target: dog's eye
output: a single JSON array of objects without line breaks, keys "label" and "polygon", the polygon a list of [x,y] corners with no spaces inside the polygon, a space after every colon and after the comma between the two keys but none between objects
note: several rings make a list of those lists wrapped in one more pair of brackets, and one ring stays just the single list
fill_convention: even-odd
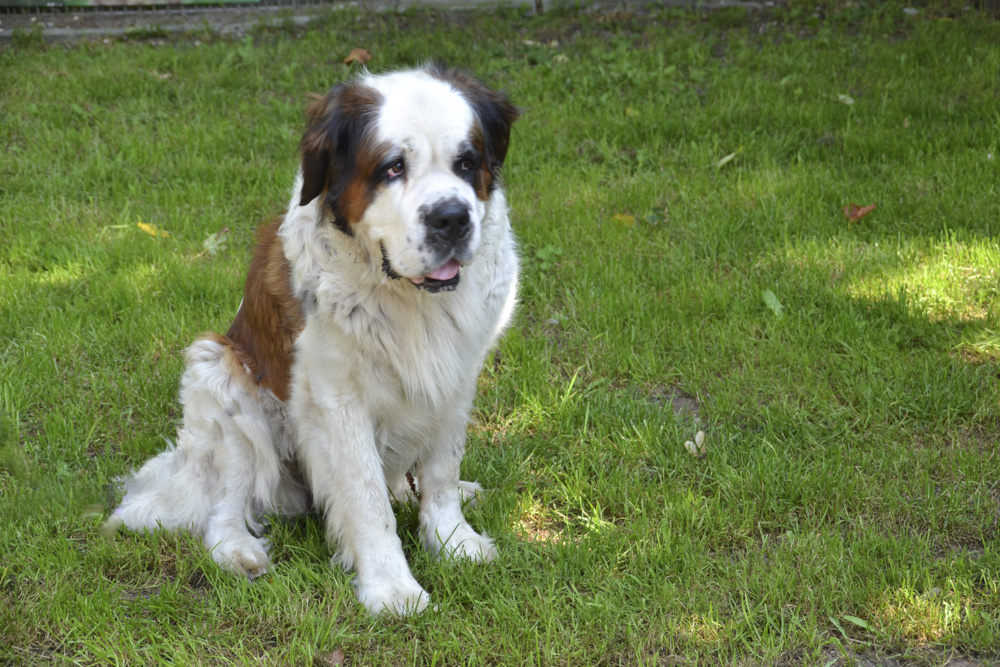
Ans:
[{"label": "dog's eye", "polygon": [[463,159],[460,164],[461,171],[471,171],[473,168],[473,164],[471,160],[467,159]]},{"label": "dog's eye", "polygon": [[386,171],[387,176],[391,180],[397,178],[403,174],[404,170],[404,164],[401,160],[397,162]]}]

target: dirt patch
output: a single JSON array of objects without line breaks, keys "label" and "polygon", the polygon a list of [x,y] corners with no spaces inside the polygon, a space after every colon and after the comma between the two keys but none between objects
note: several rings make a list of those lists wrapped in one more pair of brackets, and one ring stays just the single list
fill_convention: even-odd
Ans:
[{"label": "dirt patch", "polygon": [[980,658],[956,655],[951,655],[930,649],[905,654],[905,656],[882,656],[875,653],[865,651],[855,652],[846,649],[838,650],[829,647],[824,653],[823,664],[850,665],[858,667],[901,667],[909,665],[940,665],[944,667],[983,667],[987,665],[995,665],[998,656]]},{"label": "dirt patch", "polygon": [[653,403],[664,406],[669,405],[676,415],[700,418],[700,403],[697,398],[689,394],[676,385],[661,385],[654,388],[649,394],[649,398]]},{"label": "dirt patch", "polygon": [[174,9],[158,8],[138,8],[114,10],[95,10],[0,14],[0,44],[9,44],[16,32],[36,34],[47,43],[98,40],[106,38],[117,38],[179,35],[207,30],[218,35],[239,37],[259,26],[280,27],[284,26],[303,27],[333,11],[330,5],[310,7],[277,7],[191,8]]}]

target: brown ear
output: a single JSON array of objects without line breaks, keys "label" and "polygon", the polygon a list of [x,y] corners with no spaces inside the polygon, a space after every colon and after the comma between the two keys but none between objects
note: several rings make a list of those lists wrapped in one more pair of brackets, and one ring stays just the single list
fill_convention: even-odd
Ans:
[{"label": "brown ear", "polygon": [[300,206],[304,206],[318,196],[324,190],[333,146],[332,138],[327,134],[328,124],[322,120],[332,114],[332,110],[327,108],[334,102],[336,88],[326,96],[310,95],[311,101],[306,110],[307,128],[299,146],[302,163],[303,185],[301,193]]},{"label": "brown ear", "polygon": [[511,126],[520,115],[520,111],[510,102],[505,94],[490,88],[474,77],[460,69],[444,67],[440,65],[430,65],[427,71],[433,76],[451,84],[472,106],[482,127],[486,162],[493,178],[497,177],[506,157],[509,146]]},{"label": "brown ear", "polygon": [[313,101],[307,108],[307,128],[299,145],[303,183],[299,204],[304,206],[318,197],[323,197],[322,206],[333,215],[334,223],[349,233],[348,225],[351,221],[344,208],[344,192],[356,190],[350,187],[353,180],[358,176],[359,154],[368,148],[371,121],[382,102],[381,95],[375,90],[356,82],[338,85],[326,95]]},{"label": "brown ear", "polygon": [[502,167],[508,151],[512,123],[520,116],[519,110],[501,93],[487,89],[489,94],[473,103],[484,129],[485,139],[490,152],[492,170],[498,172]]}]

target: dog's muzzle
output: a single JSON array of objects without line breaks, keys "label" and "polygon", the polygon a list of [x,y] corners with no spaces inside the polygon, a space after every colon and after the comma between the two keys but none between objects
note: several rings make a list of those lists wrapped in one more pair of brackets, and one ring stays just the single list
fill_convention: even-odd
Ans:
[{"label": "dog's muzzle", "polygon": [[407,279],[415,286],[425,291],[433,293],[444,291],[452,291],[456,288],[460,280],[461,264],[454,258],[450,259],[438,268],[424,276],[413,278],[406,278],[395,271],[391,265],[384,245],[380,245],[382,256],[382,268],[387,277],[397,280]]}]

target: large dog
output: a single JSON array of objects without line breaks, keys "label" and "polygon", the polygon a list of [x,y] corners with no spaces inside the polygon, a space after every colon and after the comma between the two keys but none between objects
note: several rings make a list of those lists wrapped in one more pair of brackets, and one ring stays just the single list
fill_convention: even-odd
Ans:
[{"label": "large dog", "polygon": [[420,538],[434,554],[490,562],[498,553],[491,539],[476,532],[463,517],[462,502],[478,494],[478,485],[458,480],[469,414],[484,358],[507,324],[515,303],[518,262],[499,173],[507,153],[511,126],[519,113],[506,97],[460,71],[431,67],[381,75],[364,74],[331,90],[308,108],[308,125],[300,144],[301,164],[287,215],[262,229],[236,318],[226,335],[206,334],[188,348],[180,392],[184,418],[175,446],[152,459],[124,483],[126,495],[110,521],[135,529],[187,529],[201,535],[217,564],[252,578],[269,569],[268,549],[258,519],[265,514],[294,515],[316,508],[325,514],[327,534],[343,567],[355,569],[356,596],[371,613],[406,613],[425,609],[430,599],[409,570],[398,535],[390,498],[419,502]]}]

